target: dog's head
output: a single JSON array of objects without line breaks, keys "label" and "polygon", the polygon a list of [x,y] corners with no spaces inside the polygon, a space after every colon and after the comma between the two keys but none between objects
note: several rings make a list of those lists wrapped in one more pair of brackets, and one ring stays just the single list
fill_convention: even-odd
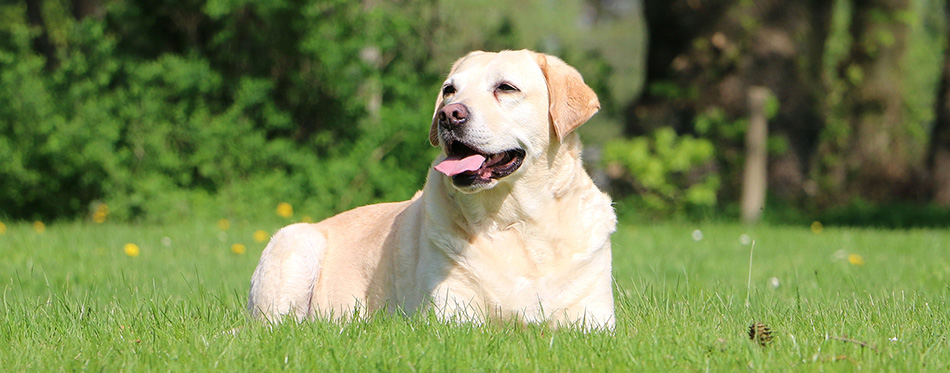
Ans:
[{"label": "dog's head", "polygon": [[473,192],[494,187],[503,179],[519,172],[523,164],[529,164],[543,156],[551,146],[558,146],[563,139],[597,112],[600,106],[596,95],[575,69],[556,57],[524,50],[494,53],[473,52],[455,62],[438,96],[429,135],[430,142],[444,151],[434,168],[452,179],[453,184],[462,191]]}]

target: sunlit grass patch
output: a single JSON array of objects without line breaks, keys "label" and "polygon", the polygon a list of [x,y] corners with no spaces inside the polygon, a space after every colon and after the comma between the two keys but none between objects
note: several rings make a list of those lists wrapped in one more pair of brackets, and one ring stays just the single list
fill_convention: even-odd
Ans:
[{"label": "sunlit grass patch", "polygon": [[[751,227],[735,225],[683,225],[621,226],[613,241],[618,327],[611,333],[590,333],[500,322],[482,326],[443,324],[427,313],[407,317],[385,314],[350,323],[287,322],[274,328],[248,319],[245,308],[250,275],[266,242],[248,239],[277,230],[279,225],[232,220],[224,236],[217,221],[185,222],[172,226],[139,226],[104,222],[100,224],[56,223],[38,235],[30,223],[7,223],[7,232],[0,237],[0,280],[4,312],[0,313],[0,358],[5,370],[250,370],[265,369],[324,370],[526,370],[537,371],[709,370],[857,369],[884,370],[945,370],[950,367],[950,346],[947,341],[950,310],[949,232],[933,230],[887,231],[824,227],[820,235],[809,227]],[[758,322],[770,328],[769,343],[750,339],[749,327]],[[748,263],[752,240],[755,244],[750,287]],[[131,258],[125,244],[135,244],[140,256]]]}]

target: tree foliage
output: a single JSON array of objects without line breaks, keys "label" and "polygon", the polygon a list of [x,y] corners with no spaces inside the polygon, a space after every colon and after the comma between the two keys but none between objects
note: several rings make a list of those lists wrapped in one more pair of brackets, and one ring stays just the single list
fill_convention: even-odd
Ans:
[{"label": "tree foliage", "polygon": [[421,185],[435,151],[424,138],[439,83],[452,61],[471,50],[530,49],[558,55],[577,67],[601,98],[602,112],[581,129],[595,175],[622,204],[648,216],[666,216],[713,208],[728,209],[739,199],[748,111],[747,91],[760,85],[775,95],[769,103],[769,201],[814,211],[867,200],[873,203],[946,201],[950,183],[944,165],[948,163],[946,76],[947,0],[854,1],[722,0],[627,1],[623,0],[436,1],[246,0],[178,0],[151,2],[119,0],[20,0],[0,4],[0,160],[0,216],[25,219],[88,217],[104,203],[113,218],[166,220],[195,215],[244,217],[270,213],[279,201],[292,202],[302,214],[320,217],[365,203],[409,198]]},{"label": "tree foliage", "polygon": [[722,178],[717,201],[726,206],[737,201],[743,153],[741,139],[749,112],[747,93],[759,85],[775,93],[774,111],[769,121],[769,200],[772,206],[791,206],[811,214],[849,204],[877,205],[940,202],[949,182],[939,166],[950,152],[943,138],[945,124],[938,118],[944,110],[937,99],[948,23],[945,0],[853,1],[718,0],[702,1],[675,0],[666,2],[643,2],[651,46],[647,58],[646,84],[642,97],[631,103],[624,122],[627,136],[640,137],[671,125],[679,136],[697,136],[715,142],[715,167],[706,169]]},{"label": "tree foliage", "polygon": [[[280,200],[307,201],[324,211],[374,199],[404,197],[411,193],[432,156],[415,134],[424,132],[430,114],[419,108],[437,77],[425,69],[427,53],[414,43],[420,35],[411,6],[367,9],[353,2],[300,2],[177,1],[173,2],[108,2],[103,18],[72,19],[58,3],[46,2],[47,19],[57,12],[59,21],[44,32],[27,22],[23,3],[3,7],[4,26],[0,30],[0,157],[11,160],[0,165],[0,202],[6,215],[31,218],[83,215],[92,201],[104,201],[118,217],[164,219],[195,214],[211,206],[212,214],[245,214],[271,208]],[[40,31],[56,40],[57,67],[48,69],[47,58],[30,45]],[[366,105],[368,95],[378,95],[388,103],[371,114]]]},{"label": "tree foliage", "polygon": [[[164,220],[196,215],[247,217],[272,211],[279,201],[290,201],[315,218],[370,202],[408,198],[421,186],[435,152],[425,139],[441,77],[454,59],[473,49],[533,48],[576,60],[593,86],[606,87],[607,72],[631,74],[630,59],[617,54],[601,58],[607,41],[589,47],[581,34],[565,29],[553,36],[537,33],[531,19],[512,16],[514,11],[538,13],[543,8],[548,21],[574,17],[562,10],[583,8],[583,1],[565,2],[554,10],[539,2],[515,5],[497,1],[491,6],[505,10],[505,17],[486,19],[488,29],[477,28],[465,13],[484,9],[484,3],[291,0],[256,2],[241,0],[179,0],[155,2],[80,0],[22,0],[0,6],[0,160],[0,216],[31,219],[84,217],[104,202],[114,218]],[[615,84],[616,95],[632,96],[632,88]],[[592,23],[588,34],[603,28]]]}]

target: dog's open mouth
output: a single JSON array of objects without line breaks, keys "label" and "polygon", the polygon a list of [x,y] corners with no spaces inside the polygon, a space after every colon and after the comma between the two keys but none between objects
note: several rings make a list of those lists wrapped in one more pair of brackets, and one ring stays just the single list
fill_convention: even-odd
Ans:
[{"label": "dog's open mouth", "polygon": [[515,172],[521,165],[525,155],[525,151],[521,149],[514,149],[494,154],[486,154],[476,150],[458,141],[453,141],[448,147],[448,157],[433,168],[452,178],[453,182],[456,186],[468,186],[487,183],[494,179],[502,178]]}]

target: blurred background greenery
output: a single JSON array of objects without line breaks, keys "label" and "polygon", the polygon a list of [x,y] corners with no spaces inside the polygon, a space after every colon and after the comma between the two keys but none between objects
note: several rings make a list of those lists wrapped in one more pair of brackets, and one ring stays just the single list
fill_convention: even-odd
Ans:
[{"label": "blurred background greenery", "polygon": [[892,226],[950,226],[950,55],[947,51],[949,0],[669,0],[462,1],[180,0],[158,1],[104,0],[8,0],[0,4],[0,218],[22,220],[82,219],[162,222],[193,218],[253,219],[272,214],[279,202],[290,202],[299,213],[318,219],[361,204],[409,198],[421,186],[435,152],[425,136],[439,85],[452,61],[471,50],[530,49],[558,55],[579,69],[601,98],[602,112],[581,129],[587,165],[598,183],[618,201],[618,214],[629,221],[656,219],[737,219],[750,114],[746,93],[753,87],[768,88],[768,201],[763,213],[766,221],[786,223],[811,222]]}]

